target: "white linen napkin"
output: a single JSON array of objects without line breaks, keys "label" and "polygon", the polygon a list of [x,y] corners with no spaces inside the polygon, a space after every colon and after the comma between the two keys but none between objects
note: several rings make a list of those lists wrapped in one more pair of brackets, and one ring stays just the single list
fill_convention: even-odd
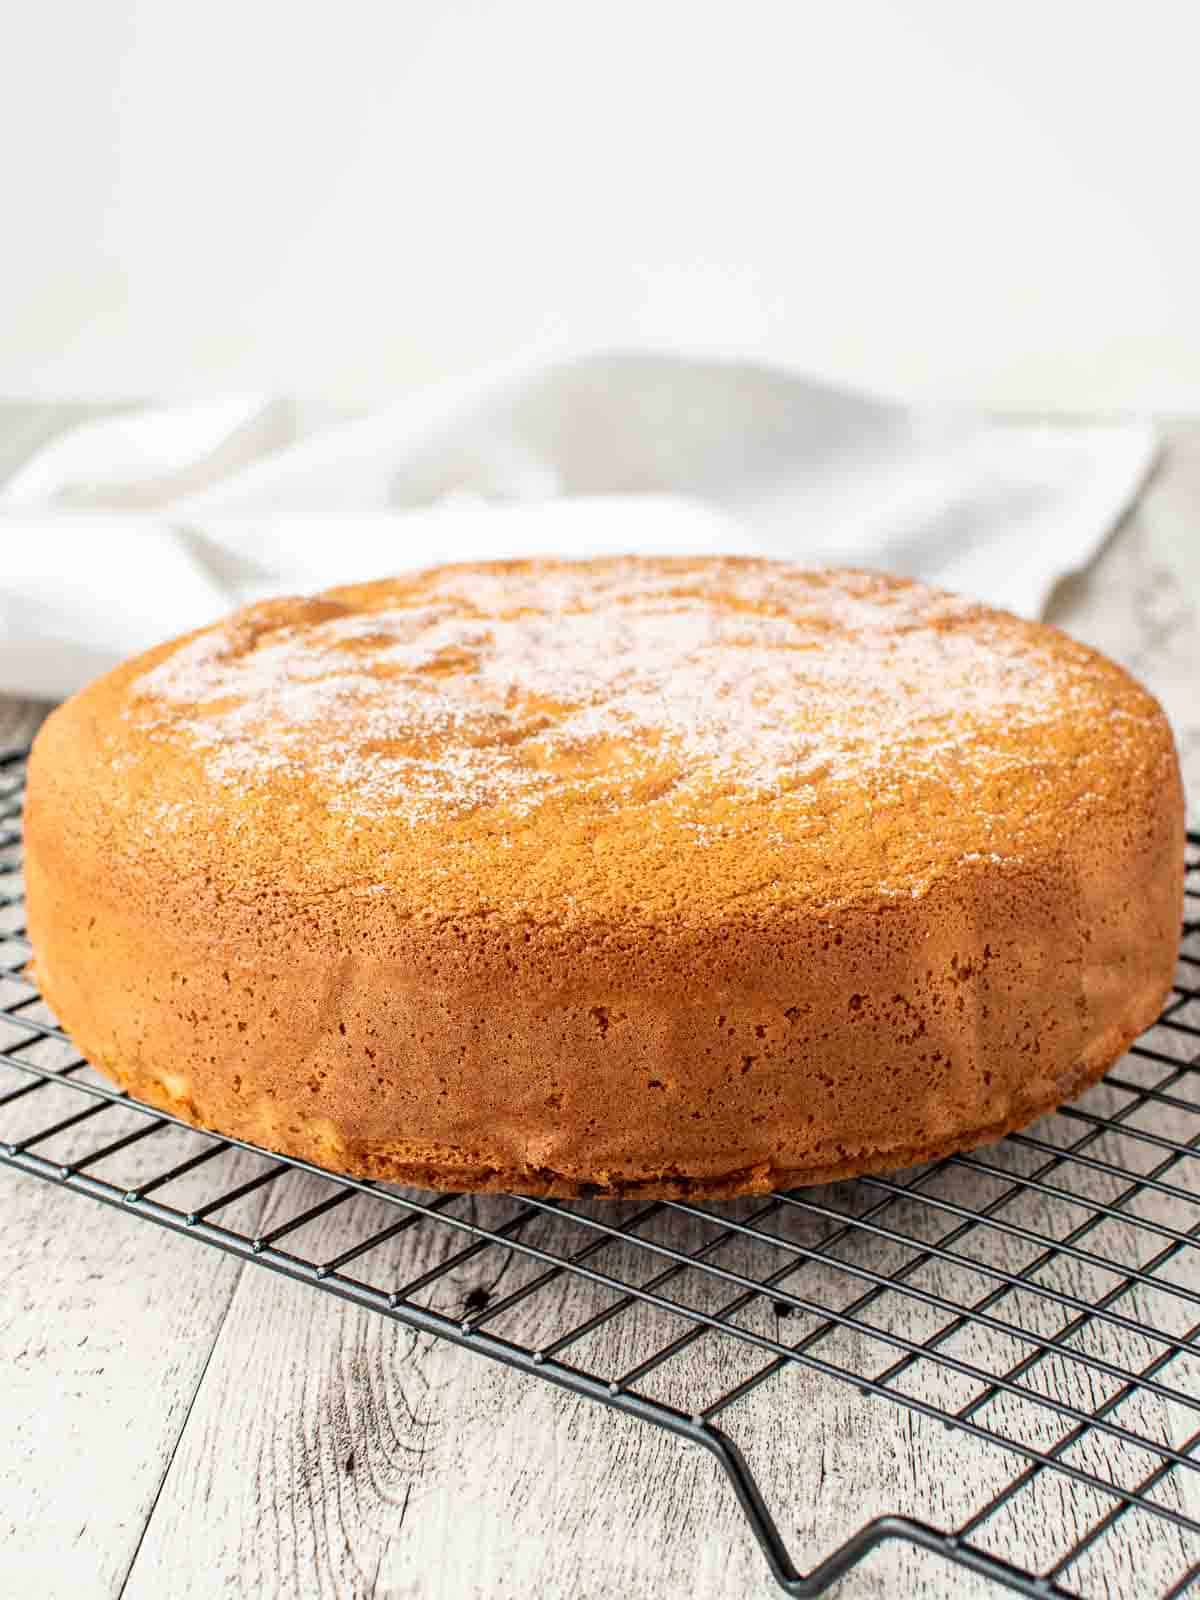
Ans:
[{"label": "white linen napkin", "polygon": [[40,451],[0,488],[0,691],[61,697],[124,656],[266,593],[308,590],[441,561],[533,554],[736,552],[887,568],[944,584],[1029,616],[1039,615],[1057,579],[1086,565],[1137,493],[1157,454],[1154,431],[1146,422],[1030,425],[909,409],[778,370],[732,362],[619,352],[522,362],[437,386],[368,417],[314,429],[277,398],[239,396],[202,405],[129,411],[78,428]]}]

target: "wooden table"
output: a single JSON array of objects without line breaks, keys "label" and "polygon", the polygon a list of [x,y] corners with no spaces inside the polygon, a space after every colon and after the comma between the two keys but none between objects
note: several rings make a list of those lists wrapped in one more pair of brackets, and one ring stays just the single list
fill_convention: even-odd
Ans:
[{"label": "wooden table", "polygon": [[[713,1600],[778,1593],[716,1466],[665,1434],[459,1352],[305,1287],[254,1269],[60,1189],[0,1172],[0,1597],[151,1600],[229,1596],[411,1596],[431,1600],[528,1595]],[[1087,575],[1062,585],[1051,618],[1124,662],[1164,700],[1180,741],[1193,818],[1200,813],[1200,425],[1180,425],[1144,498]],[[802,1404],[763,1413],[787,1472],[770,1486],[797,1560],[815,1560],[869,1516],[893,1509],[948,1522],[982,1497],[996,1470],[987,1455],[885,1403],[857,1404],[852,1390],[812,1378]],[[845,1580],[838,1597],[997,1593],[936,1559],[886,1545]],[[1131,1517],[1113,1594],[1148,1594],[1163,1540],[1152,1519]],[[41,709],[8,703],[0,713],[4,742],[35,727]],[[1014,1562],[1033,1557],[1031,1523],[1007,1551]]]}]

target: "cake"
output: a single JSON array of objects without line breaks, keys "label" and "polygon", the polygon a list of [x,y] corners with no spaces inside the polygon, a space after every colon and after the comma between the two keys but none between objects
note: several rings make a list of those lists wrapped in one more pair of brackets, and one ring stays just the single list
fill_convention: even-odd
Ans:
[{"label": "cake", "polygon": [[47,718],[30,756],[26,820],[29,929],[41,991],[90,1062],[137,1098],[205,1128],[355,1175],[412,1186],[554,1195],[734,1196],[906,1166],[1000,1137],[1089,1086],[1156,1017],[1171,984],[1182,907],[1183,803],[1173,738],[1158,703],[1118,666],[1058,631],[904,579],[746,559],[621,559],[470,564],[260,604],[133,659],[85,688]]}]

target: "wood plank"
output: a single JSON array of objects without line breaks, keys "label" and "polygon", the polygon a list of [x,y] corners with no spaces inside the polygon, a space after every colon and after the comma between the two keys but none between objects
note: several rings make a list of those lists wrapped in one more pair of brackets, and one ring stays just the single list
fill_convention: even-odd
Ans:
[{"label": "wood plank", "polygon": [[[133,1573],[130,1600],[147,1600],[171,1581],[184,1596],[233,1591],[277,1595],[485,1595],[505,1593],[768,1595],[773,1587],[727,1487],[707,1457],[662,1434],[289,1283],[248,1274],[240,1284]],[[793,1369],[760,1388],[728,1418],[801,1565],[815,1563],[871,1516],[901,1511],[953,1528],[1016,1477],[1019,1459],[807,1370]],[[1061,1477],[1043,1473],[977,1538],[982,1547],[1047,1563],[1065,1552],[1112,1503],[1104,1496],[1064,1492]],[[763,1363],[717,1335],[706,1335],[645,1388],[680,1406],[700,1404]],[[846,1581],[844,1594],[986,1594],[985,1585],[894,1544]],[[495,1325],[503,1336],[531,1345],[584,1320],[603,1300],[591,1286],[560,1279]],[[1126,1572],[1161,1590],[1200,1550],[1149,1517],[1127,1518],[1115,1549]],[[616,1376],[665,1340],[665,1318],[627,1314],[575,1349],[572,1359],[603,1376]],[[987,1422],[1005,1436],[1050,1448],[1071,1426],[1028,1402],[1001,1395],[988,1406]],[[416,1277],[454,1246],[423,1225],[372,1265],[370,1280],[393,1286]],[[492,1287],[504,1256],[496,1249],[478,1256],[432,1290],[429,1303],[458,1316],[472,1290]],[[293,1241],[303,1255],[327,1260],[370,1231],[348,1208],[320,1218]],[[1105,1391],[1081,1362],[1057,1359],[1036,1376],[1061,1400],[1091,1410]],[[954,1408],[981,1388],[926,1361],[899,1389]],[[833,1334],[820,1349],[827,1358],[870,1374],[891,1363],[895,1354],[860,1334]],[[1151,1395],[1127,1404],[1120,1420],[1152,1441],[1182,1438],[1181,1419]],[[919,1339],[947,1322],[894,1293],[873,1314],[874,1324]],[[1021,1327],[1050,1338],[1071,1314],[1031,1293],[998,1311]],[[972,1332],[948,1344],[946,1352],[996,1371],[998,1345],[1016,1362],[1031,1346]],[[838,1307],[854,1287],[843,1270],[809,1265],[787,1286]],[[981,1260],[1015,1273],[1036,1253],[1018,1238],[991,1231],[972,1242]],[[922,1273],[922,1288],[981,1296],[994,1281],[944,1268]],[[1052,1229],[1063,1208],[1033,1193],[1003,1213],[1028,1228]],[[1094,1434],[1071,1459],[1103,1476],[1121,1468],[1121,1448]],[[1068,1261],[1039,1279],[1065,1292],[1095,1298],[1094,1272]],[[1119,1367],[1133,1364],[1128,1338],[1102,1327],[1082,1347]],[[862,1237],[852,1251],[858,1266],[897,1266],[898,1251]],[[722,1252],[723,1265],[765,1271],[775,1253],[757,1246]],[[937,1192],[978,1203],[979,1179],[959,1170]],[[626,1246],[594,1258],[609,1271],[648,1273]],[[1082,1168],[1059,1176],[1083,1197],[1104,1191],[1106,1180]],[[323,1193],[313,1183],[306,1197],[291,1193],[265,1220],[271,1228]],[[674,1288],[688,1303],[717,1305],[726,1297],[692,1280]],[[675,1219],[664,1236],[680,1249],[700,1243],[698,1227]],[[769,1301],[739,1321],[769,1334],[780,1328]],[[517,1261],[498,1285],[508,1294],[540,1269]],[[563,1226],[550,1218],[532,1232],[551,1245]],[[844,1200],[854,1186],[813,1192],[818,1201]],[[797,1317],[786,1324],[792,1339],[812,1325]],[[500,1204],[478,1203],[495,1226]]]},{"label": "wood plank", "polygon": [[18,700],[0,696],[0,751],[21,747],[29,743],[51,708],[48,703]]},{"label": "wood plank", "polygon": [[[0,1372],[0,1438],[0,1594],[14,1597],[116,1597],[121,1591],[242,1269],[232,1258],[202,1249],[71,1191],[7,1171],[0,1176],[4,1205],[0,1244]],[[170,1163],[169,1151],[153,1137],[125,1152],[125,1182],[142,1182]],[[71,1161],[102,1142],[100,1120],[56,1141],[55,1157]],[[256,1157],[229,1161],[225,1175],[231,1183]],[[0,1118],[0,1137],[18,1137],[12,1130],[11,1118]],[[61,1090],[62,1115],[76,1107]]]}]

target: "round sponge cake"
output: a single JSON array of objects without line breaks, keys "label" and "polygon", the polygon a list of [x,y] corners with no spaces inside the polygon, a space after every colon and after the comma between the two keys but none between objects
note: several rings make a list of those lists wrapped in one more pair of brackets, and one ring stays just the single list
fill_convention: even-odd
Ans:
[{"label": "round sponge cake", "polygon": [[1156,1016],[1172,979],[1181,911],[1184,812],[1175,748],[1160,706],[1116,665],[1058,632],[907,581],[749,559],[625,559],[456,566],[259,606],[125,663],[53,712],[36,741],[28,775],[26,880],[35,965],[45,997],[91,1062],[139,1098],[206,1127],[342,1171],[418,1186],[553,1194],[733,1195],[901,1166],[991,1139],[1051,1108],[1096,1078]]}]

